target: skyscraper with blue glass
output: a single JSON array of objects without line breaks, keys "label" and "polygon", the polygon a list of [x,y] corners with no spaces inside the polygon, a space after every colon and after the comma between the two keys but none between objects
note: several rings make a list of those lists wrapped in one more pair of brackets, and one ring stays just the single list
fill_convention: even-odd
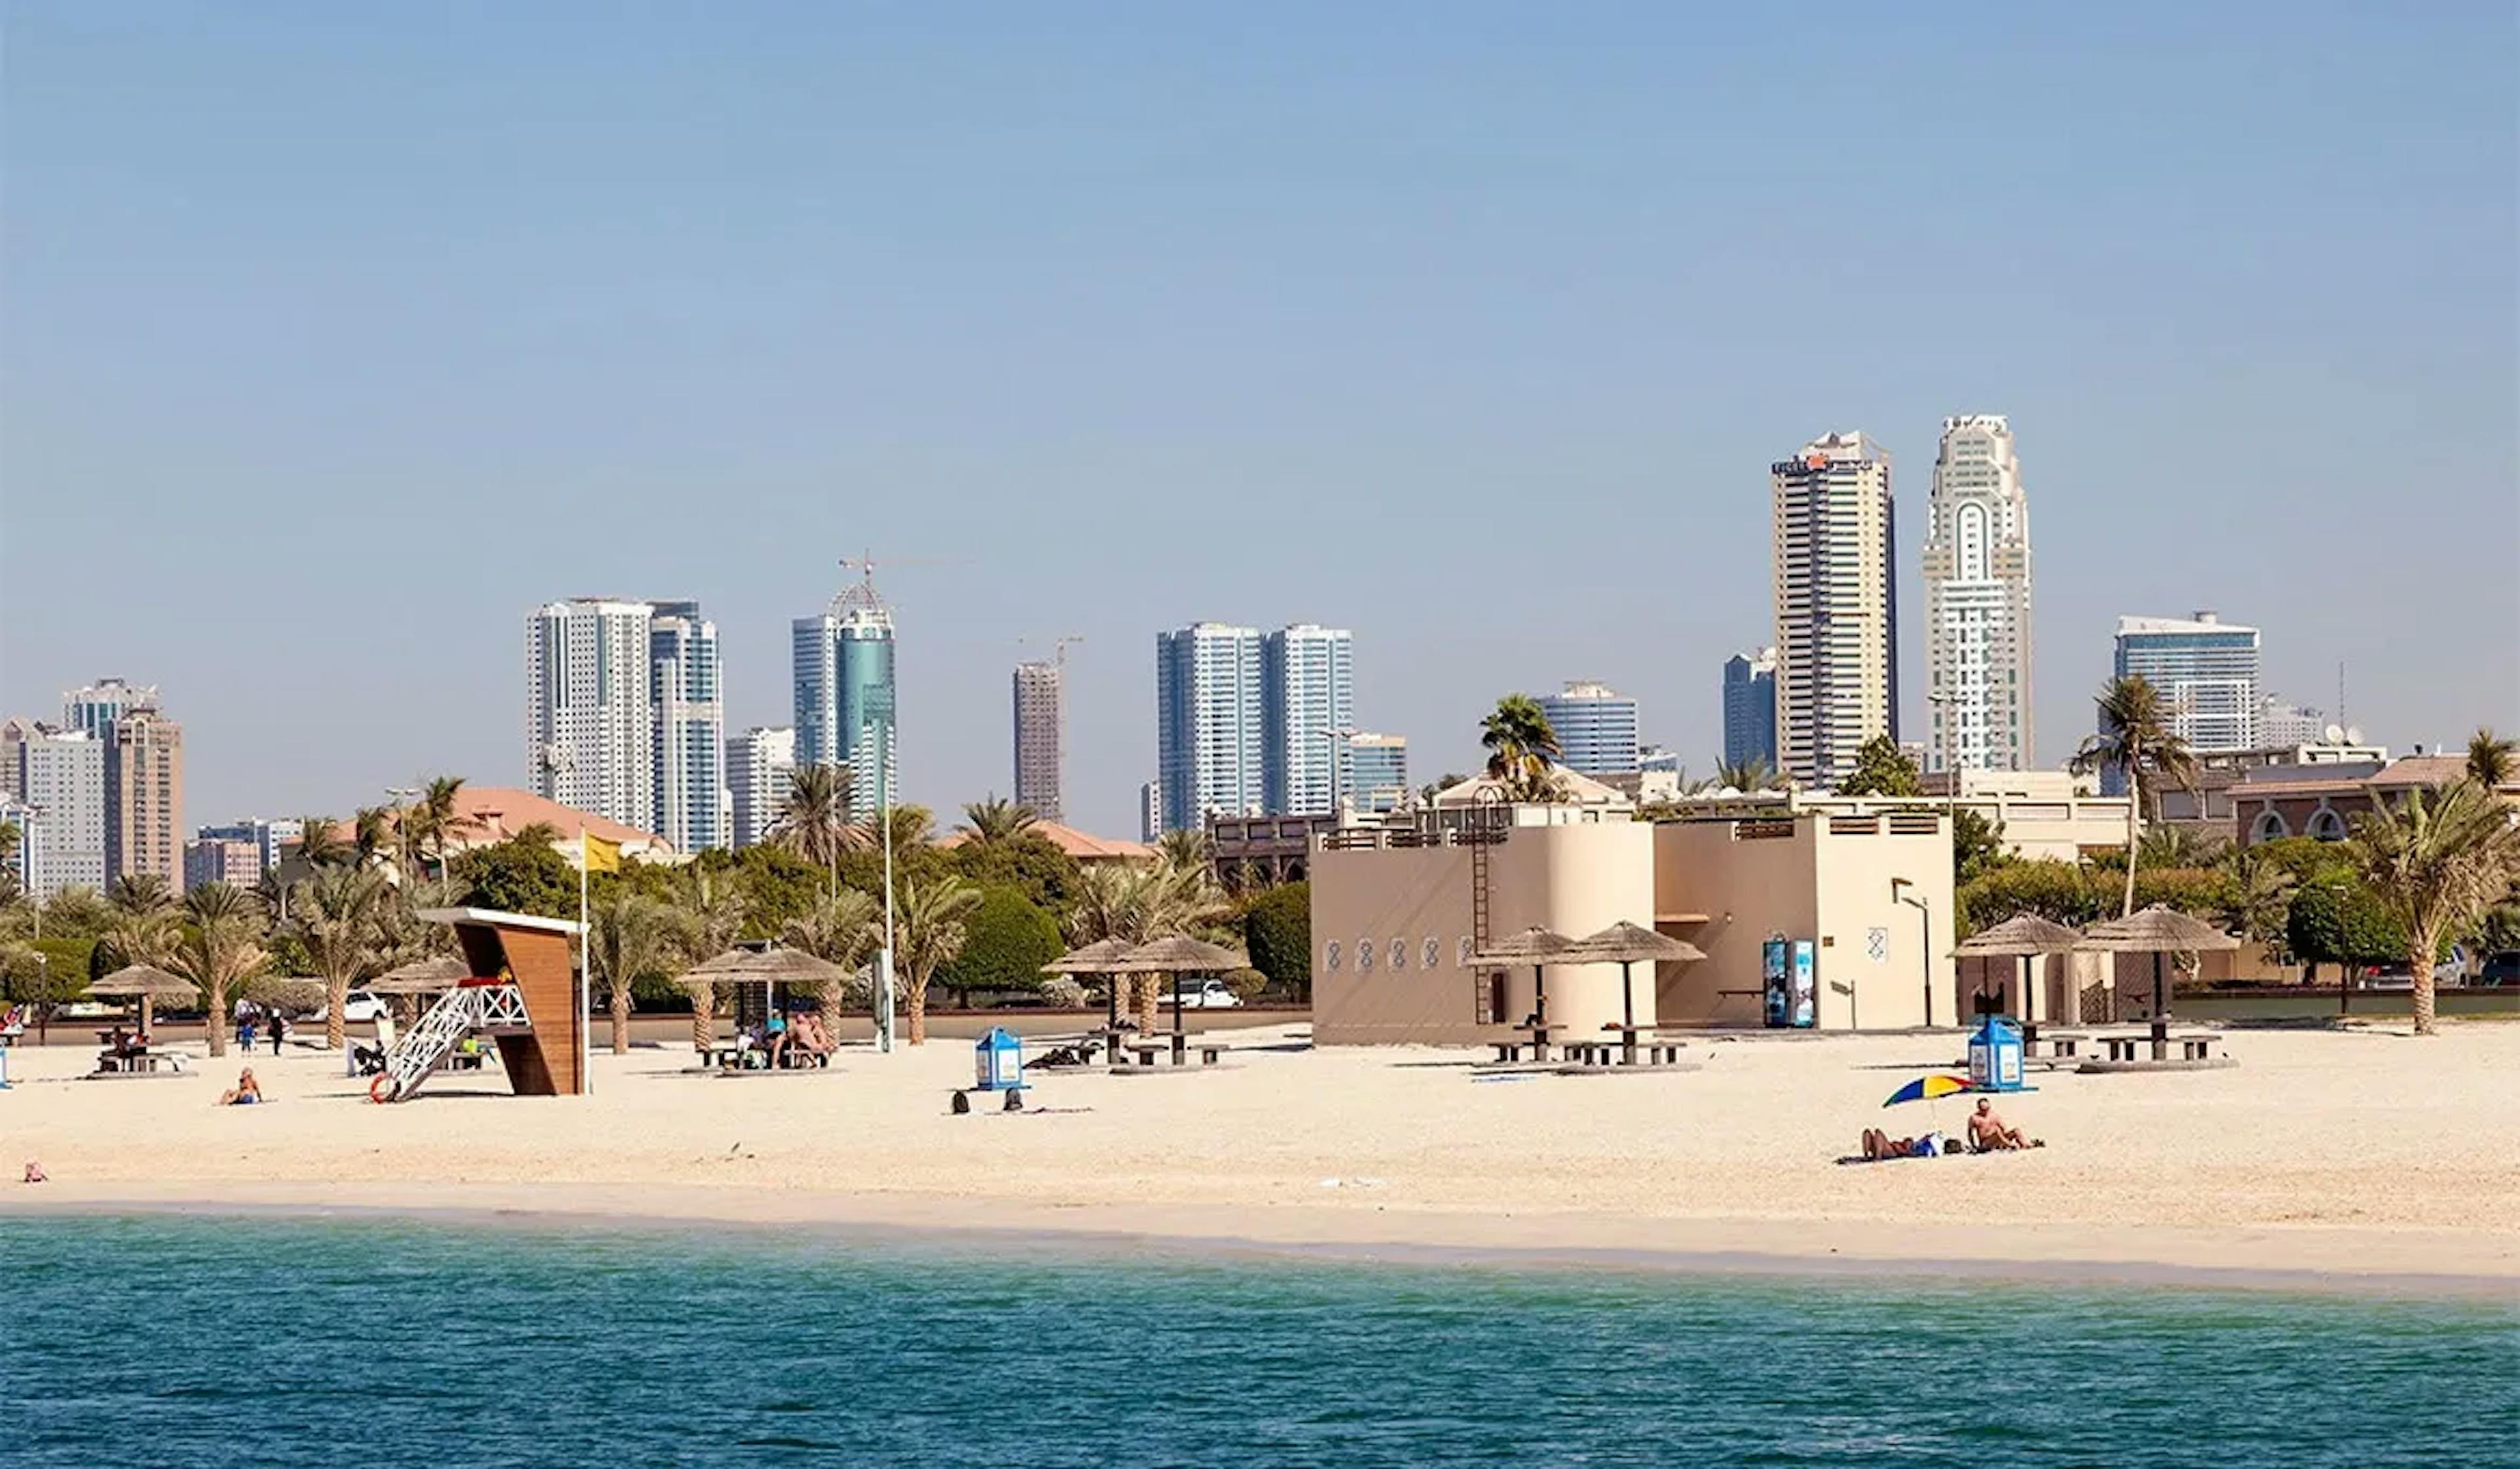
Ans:
[{"label": "skyscraper with blue glass", "polygon": [[1562,693],[1541,696],[1537,701],[1556,736],[1562,763],[1570,770],[1590,777],[1631,773],[1638,770],[1641,748],[1638,701],[1596,682],[1576,681],[1565,685]]},{"label": "skyscraper with blue glass", "polygon": [[1345,739],[1355,720],[1353,639],[1350,630],[1295,624],[1265,635],[1262,655],[1263,767],[1263,807],[1267,813],[1284,815],[1323,813],[1333,809],[1332,792],[1337,756],[1333,738]]},{"label": "skyscraper with blue glass", "polygon": [[701,617],[697,601],[652,602],[650,639],[654,734],[653,760],[656,811],[653,829],[684,853],[732,845],[725,807],[724,724],[718,635],[713,623]]},{"label": "skyscraper with blue glass", "polygon": [[1263,657],[1266,642],[1258,629],[1204,622],[1158,634],[1156,656],[1160,824],[1163,830],[1197,829],[1210,812],[1228,815],[1257,814],[1264,809],[1266,780]]},{"label": "skyscraper with blue glass", "polygon": [[1745,767],[1754,761],[1763,762],[1772,773],[1778,769],[1776,707],[1777,649],[1769,646],[1755,657],[1737,652],[1725,662],[1723,674],[1724,760],[1729,766]]},{"label": "skyscraper with blue glass", "polygon": [[840,592],[824,614],[792,622],[795,758],[798,764],[845,766],[850,770],[851,812],[862,816],[893,802],[897,775],[896,712],[893,616],[873,588],[871,573],[867,579]]}]

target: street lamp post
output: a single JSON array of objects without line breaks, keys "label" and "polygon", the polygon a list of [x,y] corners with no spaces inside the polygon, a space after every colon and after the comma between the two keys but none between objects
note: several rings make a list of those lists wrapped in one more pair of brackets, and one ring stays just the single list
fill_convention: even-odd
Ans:
[{"label": "street lamp post", "polygon": [[1910,889],[1921,893],[1919,886],[1908,878],[1893,877],[1892,882],[1893,901],[1915,907],[1920,912],[1920,959],[1923,973],[1922,986],[1924,1024],[1929,1029],[1933,1026],[1932,982],[1932,936],[1929,902],[1920,896],[1907,896]]},{"label": "street lamp post", "polygon": [[1323,737],[1329,742],[1329,769],[1328,813],[1336,825],[1339,813],[1339,771],[1342,742],[1351,739],[1358,732],[1352,728],[1340,727],[1321,731]]}]

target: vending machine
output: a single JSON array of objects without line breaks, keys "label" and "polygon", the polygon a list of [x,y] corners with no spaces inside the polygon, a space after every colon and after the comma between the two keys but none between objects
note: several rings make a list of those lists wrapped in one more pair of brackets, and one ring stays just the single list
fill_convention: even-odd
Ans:
[{"label": "vending machine", "polygon": [[1763,1019],[1767,1028],[1812,1028],[1816,1023],[1816,949],[1812,941],[1770,938],[1763,947]]}]

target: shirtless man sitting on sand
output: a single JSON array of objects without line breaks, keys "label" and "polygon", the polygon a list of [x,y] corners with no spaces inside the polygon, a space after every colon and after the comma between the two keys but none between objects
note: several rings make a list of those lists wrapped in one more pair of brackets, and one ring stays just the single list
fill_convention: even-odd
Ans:
[{"label": "shirtless man sitting on sand", "polygon": [[2019,1149],[2044,1146],[2044,1141],[2026,1138],[2018,1129],[2007,1126],[1993,1110],[1989,1099],[1981,1097],[1968,1121],[1968,1136],[1972,1145],[1981,1151]]}]

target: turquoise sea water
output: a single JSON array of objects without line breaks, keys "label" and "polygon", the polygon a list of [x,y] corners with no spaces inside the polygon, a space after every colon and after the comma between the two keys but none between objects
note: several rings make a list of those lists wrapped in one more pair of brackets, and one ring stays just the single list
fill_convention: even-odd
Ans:
[{"label": "turquoise sea water", "polygon": [[0,1219],[0,1462],[13,1465],[689,1464],[814,1462],[950,1466],[1577,1464],[2266,1466],[2514,1463],[2520,1430],[2520,1306],[2208,1291],[1440,1265],[1399,1266],[1007,1245],[993,1249],[705,1228],[603,1229],[380,1221],[66,1216]]}]

